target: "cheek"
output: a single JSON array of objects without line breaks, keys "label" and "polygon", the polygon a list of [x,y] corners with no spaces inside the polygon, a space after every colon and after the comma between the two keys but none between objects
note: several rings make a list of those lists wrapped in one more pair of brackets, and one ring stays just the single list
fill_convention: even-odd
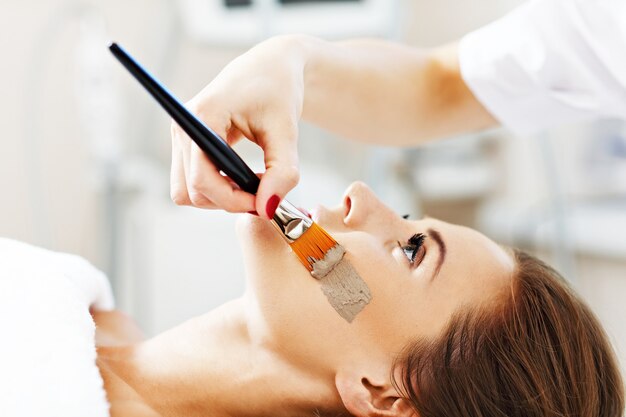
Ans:
[{"label": "cheek", "polygon": [[373,243],[369,245],[362,240],[353,245],[355,253],[359,253],[358,260],[351,254],[351,261],[368,285],[372,293],[372,300],[353,322],[361,336],[367,338],[370,345],[376,346],[385,352],[394,355],[398,353],[409,343],[420,337],[435,337],[446,323],[450,313],[450,298],[445,291],[440,293],[421,277],[411,274],[409,270],[390,254]]},{"label": "cheek", "polygon": [[353,325],[361,338],[367,339],[368,344],[382,350],[387,353],[393,353],[404,347],[407,341],[411,340],[416,330],[416,318],[419,314],[419,299],[421,292],[419,284],[411,279],[405,266],[400,264],[397,259],[392,256],[388,249],[381,246],[379,242],[373,241],[363,238],[350,245],[351,249],[347,256],[357,271],[368,285],[372,294],[372,300],[354,320]]}]

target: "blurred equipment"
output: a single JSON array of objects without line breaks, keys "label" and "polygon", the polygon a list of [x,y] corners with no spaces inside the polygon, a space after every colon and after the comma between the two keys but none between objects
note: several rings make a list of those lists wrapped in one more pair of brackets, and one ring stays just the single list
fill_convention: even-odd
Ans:
[{"label": "blurred equipment", "polygon": [[304,33],[329,38],[336,38],[352,36],[363,36],[394,37],[398,28],[399,0],[180,0],[182,14],[188,34],[194,39],[211,44],[250,45],[263,40],[271,36],[288,33]]},{"label": "blurred equipment", "polygon": [[579,158],[580,168],[576,170],[579,174],[577,179],[584,188],[583,192],[588,195],[602,197],[617,197],[626,195],[626,123],[619,120],[606,120],[592,123],[583,137],[584,141]]},{"label": "blurred equipment", "polygon": [[77,72],[76,81],[76,99],[78,104],[80,124],[95,163],[95,179],[102,193],[103,217],[103,225],[102,246],[105,250],[106,262],[106,271],[113,288],[117,289],[118,255],[120,206],[118,200],[118,176],[123,147],[122,143],[124,138],[121,122],[121,115],[123,111],[123,103],[120,96],[119,87],[113,76],[111,64],[101,50],[108,37],[105,19],[98,10],[89,10],[80,16],[80,34],[75,51]]},{"label": "blurred equipment", "polygon": [[[144,152],[132,152],[133,144],[140,142],[153,143],[154,114],[134,107],[132,122],[141,134],[128,136],[128,122],[126,118],[128,102],[115,75],[114,64],[105,50],[110,38],[104,8],[84,6],[77,18],[80,30],[75,49],[76,84],[75,89],[80,125],[93,161],[93,167],[90,176],[100,197],[99,204],[101,208],[100,249],[102,253],[104,269],[108,276],[119,305],[130,310],[135,303],[131,298],[133,281],[124,276],[126,248],[122,235],[130,201],[144,194],[162,195],[164,187],[160,183],[167,184],[163,177],[158,161],[152,157],[153,150],[140,146]],[[152,38],[159,46],[158,68],[166,74],[178,40],[177,11],[168,1],[164,0],[159,3],[162,8],[164,17],[160,33]],[[134,274],[143,274],[138,269]]]},{"label": "blurred equipment", "polygon": [[494,162],[494,157],[497,152],[499,136],[492,133],[464,136],[436,143],[428,144],[417,149],[407,151],[406,162],[414,191],[418,194],[424,213],[449,222],[474,226],[477,220],[477,213],[486,198],[496,191],[499,177],[497,167]]}]

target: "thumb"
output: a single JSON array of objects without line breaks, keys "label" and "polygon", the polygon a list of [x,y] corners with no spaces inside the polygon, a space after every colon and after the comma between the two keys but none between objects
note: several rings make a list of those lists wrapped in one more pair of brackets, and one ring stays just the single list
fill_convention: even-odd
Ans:
[{"label": "thumb", "polygon": [[279,134],[274,134],[268,133],[268,137],[263,145],[266,171],[262,176],[256,198],[256,204],[257,212],[265,218],[271,219],[277,207],[286,194],[298,184],[299,180],[299,175],[297,147],[297,127],[293,126],[288,129],[283,129]]}]

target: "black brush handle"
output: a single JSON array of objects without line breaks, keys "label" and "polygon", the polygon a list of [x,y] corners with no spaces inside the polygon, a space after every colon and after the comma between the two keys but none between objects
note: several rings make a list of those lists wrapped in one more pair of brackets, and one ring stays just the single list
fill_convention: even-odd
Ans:
[{"label": "black brush handle", "polygon": [[113,43],[108,47],[112,53],[134,77],[155,99],[168,113],[173,119],[206,154],[213,164],[230,178],[243,190],[252,194],[256,194],[260,181],[256,175],[230,146],[219,136],[188,110],[135,60],[122,48],[117,43]]}]

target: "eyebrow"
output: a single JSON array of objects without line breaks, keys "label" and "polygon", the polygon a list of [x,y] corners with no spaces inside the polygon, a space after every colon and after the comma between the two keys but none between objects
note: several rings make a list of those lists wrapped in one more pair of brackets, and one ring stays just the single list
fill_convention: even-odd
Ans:
[{"label": "eyebrow", "polygon": [[437,245],[439,249],[439,257],[435,271],[432,278],[434,279],[437,275],[442,265],[445,260],[447,249],[445,243],[442,238],[441,234],[437,230],[431,229],[427,229],[427,235],[433,239]]}]

